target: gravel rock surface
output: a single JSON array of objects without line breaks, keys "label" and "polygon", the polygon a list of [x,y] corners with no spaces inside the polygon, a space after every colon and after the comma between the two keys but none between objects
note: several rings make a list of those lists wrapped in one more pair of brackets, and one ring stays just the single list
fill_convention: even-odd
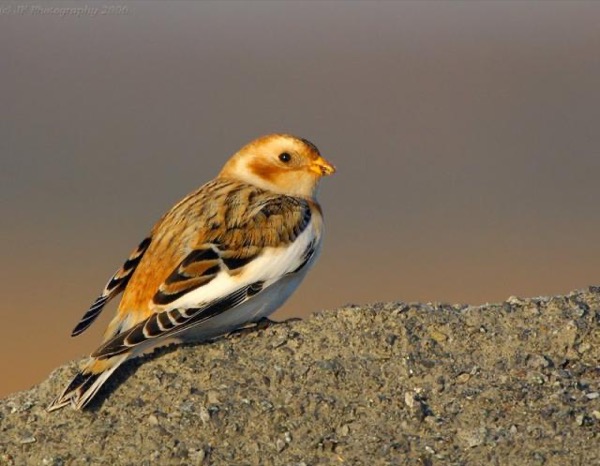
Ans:
[{"label": "gravel rock surface", "polygon": [[304,465],[600,465],[600,289],[592,288],[563,296],[522,299],[513,297],[502,303],[479,306],[393,302],[343,308],[316,314],[306,320],[284,323],[223,338],[210,343],[166,348],[124,365],[87,411],[77,412],[68,408],[49,414],[44,409],[77,369],[76,361],[57,369],[40,385],[0,401],[0,464],[14,465]]}]

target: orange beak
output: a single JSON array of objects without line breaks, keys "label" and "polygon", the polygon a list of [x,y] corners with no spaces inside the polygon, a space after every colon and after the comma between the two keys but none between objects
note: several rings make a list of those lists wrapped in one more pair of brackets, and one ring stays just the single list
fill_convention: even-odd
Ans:
[{"label": "orange beak", "polygon": [[336,169],[334,166],[322,157],[319,156],[310,166],[311,171],[315,173],[320,176],[327,176],[335,173]]}]

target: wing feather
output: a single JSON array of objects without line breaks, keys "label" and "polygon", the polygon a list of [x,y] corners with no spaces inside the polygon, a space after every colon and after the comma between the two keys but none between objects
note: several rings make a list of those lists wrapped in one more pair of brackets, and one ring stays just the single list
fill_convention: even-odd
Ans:
[{"label": "wing feather", "polygon": [[154,303],[161,305],[166,305],[176,300],[191,290],[208,283],[220,272],[220,257],[212,247],[208,246],[203,248],[194,250],[187,255],[170,275],[165,280],[160,286],[153,298]]},{"label": "wing feather", "polygon": [[92,357],[99,359],[106,359],[129,351],[133,348],[156,338],[163,338],[173,336],[210,319],[245,302],[261,291],[263,286],[262,282],[256,282],[235,291],[226,296],[201,307],[185,309],[176,308],[160,312],[152,315],[129,330],[118,335],[105,343],[93,353]]},{"label": "wing feather", "polygon": [[86,330],[100,314],[107,303],[125,289],[130,279],[148,248],[152,239],[148,237],[144,239],[130,255],[121,268],[116,271],[106,285],[100,296],[95,300],[75,327],[72,332],[71,336],[77,336]]},{"label": "wing feather", "polygon": [[[217,217],[219,225],[229,225],[226,229],[210,229],[201,236],[205,242],[189,252],[159,286],[152,299],[154,305],[165,306],[170,305],[188,293],[212,282],[219,274],[238,275],[268,247],[282,247],[294,241],[311,222],[311,210],[308,203],[297,198],[282,196],[264,196],[260,199],[256,193],[253,198],[258,201],[258,205],[246,207],[245,214],[240,213],[244,203],[238,201],[229,203],[234,206],[230,212],[226,208],[220,220],[213,211],[209,218],[213,219]],[[244,190],[239,187],[226,199],[236,199]]]}]

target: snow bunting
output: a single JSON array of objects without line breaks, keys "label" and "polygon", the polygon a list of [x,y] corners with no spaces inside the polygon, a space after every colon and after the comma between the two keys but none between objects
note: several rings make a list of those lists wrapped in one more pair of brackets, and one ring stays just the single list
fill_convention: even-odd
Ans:
[{"label": "snow bunting", "polygon": [[240,149],[225,165],[217,177],[183,199],[163,216],[115,274],[72,332],[74,337],[86,330],[98,316],[107,302],[123,292],[116,316],[109,324],[100,347],[93,352],[87,362],[64,390],[47,408],[51,412],[70,403],[76,410],[85,407],[115,370],[125,361],[155,347],[175,341],[206,340],[265,318],[281,306],[297,287],[319,254],[323,223],[321,209],[315,198],[318,184],[323,176],[333,174],[336,169],[321,156],[316,146],[307,140],[284,134],[274,134],[259,138]]}]

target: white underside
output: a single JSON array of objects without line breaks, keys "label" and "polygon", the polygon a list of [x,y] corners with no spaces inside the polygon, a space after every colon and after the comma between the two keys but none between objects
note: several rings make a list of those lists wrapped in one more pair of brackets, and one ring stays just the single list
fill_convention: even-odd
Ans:
[{"label": "white underside", "polygon": [[212,338],[229,332],[241,327],[245,324],[259,321],[260,319],[268,316],[280,307],[291,295],[305,276],[305,272],[303,271],[295,275],[284,278],[265,289],[255,297],[244,303],[187,330],[178,337],[182,340],[189,341],[200,341]]}]

